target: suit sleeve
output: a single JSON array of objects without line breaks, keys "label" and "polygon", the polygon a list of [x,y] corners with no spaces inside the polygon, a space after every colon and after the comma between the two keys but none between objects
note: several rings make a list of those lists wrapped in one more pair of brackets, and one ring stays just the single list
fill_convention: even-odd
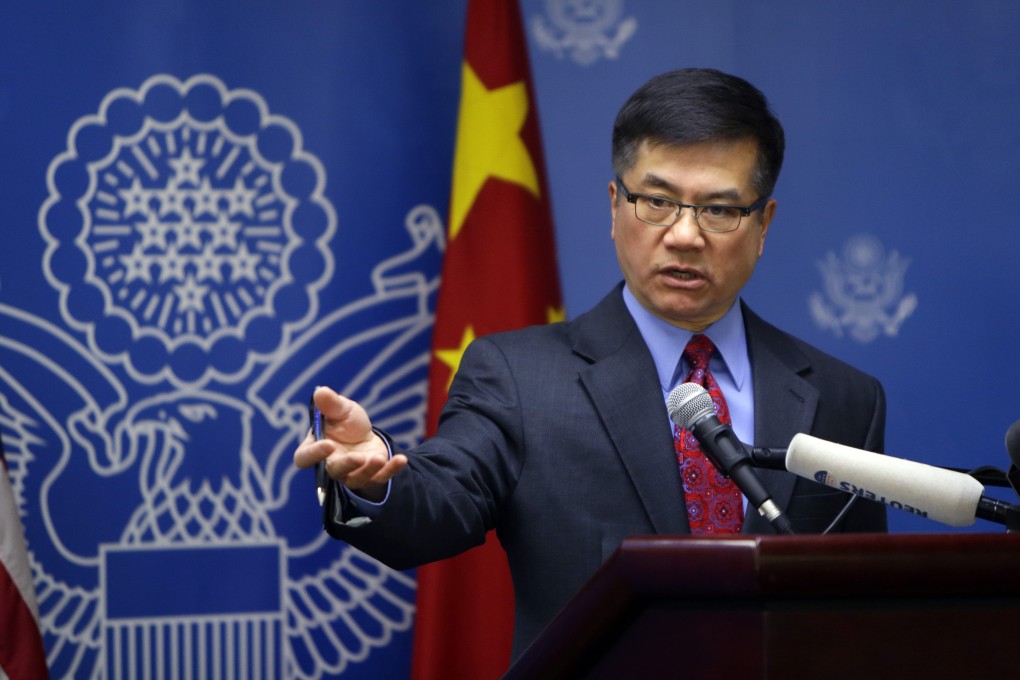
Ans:
[{"label": "suit sleeve", "polygon": [[393,479],[388,500],[373,514],[371,522],[354,528],[325,516],[325,528],[331,536],[349,543],[394,568],[405,569],[452,556],[483,543],[487,532],[496,526],[500,502],[511,494],[520,469],[522,429],[519,396],[507,360],[496,344],[483,337],[471,344],[465,353],[439,421],[437,435],[407,453],[409,465]]}]

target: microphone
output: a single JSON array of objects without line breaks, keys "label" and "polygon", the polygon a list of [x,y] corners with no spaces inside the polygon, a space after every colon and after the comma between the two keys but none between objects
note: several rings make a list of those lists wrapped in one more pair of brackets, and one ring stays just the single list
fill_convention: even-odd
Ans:
[{"label": "microphone", "polygon": [[1005,437],[1005,443],[1008,454],[1014,466],[1020,467],[1020,420],[1017,420],[1008,430]]},{"label": "microphone", "polygon": [[709,393],[699,384],[687,382],[674,387],[668,398],[667,406],[671,420],[677,425],[690,431],[698,441],[702,450],[716,468],[723,474],[731,478],[752,506],[775,527],[778,533],[793,534],[792,526],[754,472],[746,451],[729,426],[722,423],[716,415]]},{"label": "microphone", "polygon": [[1016,494],[1020,494],[1020,420],[1018,420],[1008,430],[1005,437],[1005,444],[1009,457],[1011,461],[1011,465],[1005,477]]},{"label": "microphone", "polygon": [[1009,526],[1011,519],[1020,509],[998,500],[983,496],[984,487],[974,477],[958,472],[845,446],[800,433],[793,437],[786,454],[786,468],[794,474],[867,499],[883,503],[891,507],[953,526],[961,527],[972,525],[977,517]]}]

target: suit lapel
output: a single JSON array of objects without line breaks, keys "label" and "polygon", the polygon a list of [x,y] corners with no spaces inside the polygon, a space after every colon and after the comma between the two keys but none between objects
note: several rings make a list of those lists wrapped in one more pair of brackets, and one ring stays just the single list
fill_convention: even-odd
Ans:
[{"label": "suit lapel", "polygon": [[[649,519],[657,534],[689,533],[674,456],[669,422],[651,355],[624,304],[619,287],[589,312],[573,323],[573,351],[591,363],[578,374],[648,514]],[[810,368],[810,363],[786,335],[743,306],[754,387],[755,411],[755,445],[785,448],[797,432],[810,432],[818,401],[818,391],[802,377]],[[789,506],[796,477],[783,471],[757,470],[761,479],[781,509]],[[744,524],[744,533],[771,533],[768,522],[752,510]]]},{"label": "suit lapel", "polygon": [[[808,360],[786,336],[773,326],[767,323],[744,306],[743,308],[753,380],[755,411],[755,445],[784,449],[796,433],[810,432],[818,402],[818,390],[801,377],[811,368]],[[796,480],[795,476],[784,471],[757,470],[760,478],[780,508],[788,507]],[[767,522],[755,513],[749,513],[743,533],[758,533],[771,530]]]},{"label": "suit lapel", "polygon": [[619,456],[656,532],[663,534],[687,533],[688,529],[673,451],[673,446],[668,417],[651,354],[625,306],[619,287],[589,313],[579,318],[575,324],[574,351],[592,363],[580,372],[580,378]]}]

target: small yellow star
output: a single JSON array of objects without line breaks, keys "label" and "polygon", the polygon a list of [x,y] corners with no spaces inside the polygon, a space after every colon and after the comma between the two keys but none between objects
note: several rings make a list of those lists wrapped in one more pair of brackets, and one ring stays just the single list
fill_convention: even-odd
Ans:
[{"label": "small yellow star", "polygon": [[495,177],[524,186],[536,197],[540,196],[537,173],[529,151],[519,135],[530,109],[524,81],[491,90],[487,89],[466,61],[463,66],[462,89],[454,164],[449,237],[450,241],[457,236],[470,209],[489,176]]},{"label": "small yellow star", "polygon": [[560,308],[547,307],[547,323],[552,323],[561,322],[566,320],[565,308],[561,306]]},{"label": "small yellow star", "polygon": [[454,376],[458,370],[464,353],[467,347],[475,338],[473,327],[469,325],[465,330],[459,347],[457,348],[442,350],[435,350],[436,357],[445,364],[450,367],[450,375],[447,383],[446,390],[448,392]]}]

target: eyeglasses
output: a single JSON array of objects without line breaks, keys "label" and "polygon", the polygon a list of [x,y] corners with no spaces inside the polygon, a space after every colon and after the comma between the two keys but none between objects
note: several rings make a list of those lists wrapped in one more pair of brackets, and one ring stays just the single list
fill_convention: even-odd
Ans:
[{"label": "eyeglasses", "polygon": [[671,227],[678,221],[684,208],[691,208],[695,221],[702,231],[716,233],[735,231],[740,225],[741,219],[764,207],[770,197],[764,195],[749,206],[723,205],[715,204],[695,205],[669,200],[659,196],[631,193],[624,185],[620,177],[615,178],[627,201],[634,205],[635,215],[641,221],[651,225],[662,227]]}]

